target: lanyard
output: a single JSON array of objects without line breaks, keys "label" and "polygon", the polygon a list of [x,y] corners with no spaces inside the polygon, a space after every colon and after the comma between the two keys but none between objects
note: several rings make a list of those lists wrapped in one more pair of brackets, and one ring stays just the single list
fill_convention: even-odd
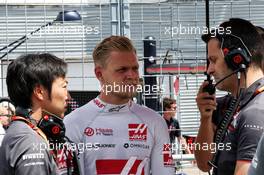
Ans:
[{"label": "lanyard", "polygon": [[264,86],[262,86],[262,87],[256,90],[253,96],[253,98],[260,93],[264,91]]}]

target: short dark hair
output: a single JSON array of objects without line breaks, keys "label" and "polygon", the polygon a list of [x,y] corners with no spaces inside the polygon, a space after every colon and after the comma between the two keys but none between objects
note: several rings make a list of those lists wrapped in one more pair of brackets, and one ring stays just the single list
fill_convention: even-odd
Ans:
[{"label": "short dark hair", "polygon": [[37,85],[41,85],[48,90],[48,92],[50,97],[53,82],[56,78],[61,77],[65,77],[67,70],[67,64],[61,59],[51,54],[47,53],[40,53],[38,54],[31,54],[23,55],[14,60],[8,65],[7,74],[6,80],[8,93],[11,100],[14,104],[16,108],[18,106],[25,108],[31,108],[32,104],[31,97],[34,89]]},{"label": "short dark hair", "polygon": [[[263,70],[264,70],[264,42],[262,38],[258,32],[256,27],[250,22],[246,20],[239,18],[232,18],[227,21],[226,21],[219,25],[223,30],[222,31],[223,33],[220,32],[220,30],[213,30],[208,33],[209,34],[202,35],[202,40],[207,43],[208,43],[210,39],[215,38],[221,42],[224,37],[223,48],[227,48],[231,49],[235,47],[236,48],[241,47],[239,48],[244,48],[243,44],[241,43],[239,39],[233,39],[235,38],[231,36],[234,35],[240,38],[244,43],[250,52],[252,56],[251,58],[251,62],[256,66],[257,66]],[[231,30],[230,31],[232,35],[225,34],[227,30]]]},{"label": "short dark hair", "polygon": [[166,111],[166,108],[171,108],[172,103],[173,104],[176,104],[176,100],[171,98],[165,97],[163,100],[163,111]]}]

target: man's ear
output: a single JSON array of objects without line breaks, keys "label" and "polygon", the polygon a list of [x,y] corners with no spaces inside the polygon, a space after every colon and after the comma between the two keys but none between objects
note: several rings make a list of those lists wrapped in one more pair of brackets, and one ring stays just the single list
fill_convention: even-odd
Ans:
[{"label": "man's ear", "polygon": [[103,80],[102,70],[103,68],[101,66],[97,65],[94,70],[96,76],[99,81],[102,82]]},{"label": "man's ear", "polygon": [[33,95],[39,100],[43,100],[46,92],[44,87],[41,85],[36,85],[33,90]]}]

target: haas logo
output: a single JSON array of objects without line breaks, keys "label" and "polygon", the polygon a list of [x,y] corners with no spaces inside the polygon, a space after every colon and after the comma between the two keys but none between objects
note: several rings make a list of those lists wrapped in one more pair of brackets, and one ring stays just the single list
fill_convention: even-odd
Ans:
[{"label": "haas logo", "polygon": [[84,130],[84,134],[88,136],[93,136],[94,134],[95,133],[93,128],[88,127]]},{"label": "haas logo", "polygon": [[146,141],[147,139],[147,125],[145,124],[128,124],[129,138],[130,141]]}]

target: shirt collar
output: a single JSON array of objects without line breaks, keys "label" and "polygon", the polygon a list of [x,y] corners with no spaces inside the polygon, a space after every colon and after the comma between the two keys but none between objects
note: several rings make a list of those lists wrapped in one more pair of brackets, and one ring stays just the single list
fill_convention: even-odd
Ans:
[{"label": "shirt collar", "polygon": [[240,103],[241,108],[245,106],[251,99],[255,97],[256,94],[255,94],[257,90],[264,86],[264,78],[261,78],[259,79],[252,84],[246,89],[242,92],[242,97]]},{"label": "shirt collar", "polygon": [[132,101],[130,101],[127,103],[118,105],[112,104],[107,103],[103,101],[98,97],[94,98],[96,99],[93,99],[94,104],[104,112],[107,113],[111,113],[122,112],[129,111],[130,108],[132,104]]}]

